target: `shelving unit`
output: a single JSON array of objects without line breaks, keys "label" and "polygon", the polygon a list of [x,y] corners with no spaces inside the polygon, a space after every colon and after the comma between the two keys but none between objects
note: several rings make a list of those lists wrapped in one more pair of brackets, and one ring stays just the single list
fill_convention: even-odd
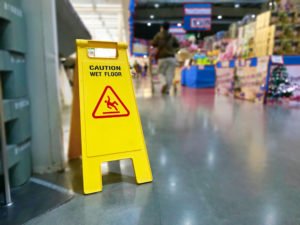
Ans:
[{"label": "shelving unit", "polygon": [[10,197],[10,185],[15,186],[23,185],[29,178],[31,173],[30,152],[31,139],[30,124],[30,102],[28,96],[26,69],[26,49],[25,20],[23,12],[20,5],[21,1],[13,0],[8,1],[0,0],[0,92],[0,104],[1,116],[0,120],[1,126],[1,147],[0,176],[4,178],[5,204],[9,205],[12,201]]}]

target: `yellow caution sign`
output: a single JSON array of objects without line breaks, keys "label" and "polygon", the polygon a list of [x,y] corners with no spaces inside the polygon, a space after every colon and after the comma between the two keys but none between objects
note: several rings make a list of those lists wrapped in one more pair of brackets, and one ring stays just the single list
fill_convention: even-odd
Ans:
[{"label": "yellow caution sign", "polygon": [[[77,40],[77,58],[79,89],[80,111],[82,159],[84,194],[97,192],[102,190],[101,163],[110,161],[126,159],[132,159],[137,183],[144,183],[152,181],[152,174],[148,157],[133,87],[127,55],[127,45],[113,42],[105,42],[82,40]],[[115,51],[115,55],[112,57],[105,54]],[[101,54],[96,55],[99,51]]]}]

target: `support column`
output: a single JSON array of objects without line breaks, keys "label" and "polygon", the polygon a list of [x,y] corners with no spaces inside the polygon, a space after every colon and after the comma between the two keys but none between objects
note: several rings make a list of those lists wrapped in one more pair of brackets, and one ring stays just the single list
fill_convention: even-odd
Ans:
[{"label": "support column", "polygon": [[130,36],[129,33],[129,22],[128,24],[129,16],[129,10],[128,12],[129,4],[129,0],[123,0],[122,3],[122,13],[123,25],[122,23],[123,27],[123,31],[125,31],[125,39],[124,41],[129,44],[130,39],[129,36]]},{"label": "support column", "polygon": [[27,51],[27,71],[30,99],[31,103],[32,139],[32,151],[33,171],[39,173],[61,170],[64,166],[63,153],[62,122],[59,95],[59,72],[57,30],[55,0],[42,1],[30,0],[22,0],[22,3],[26,19]]}]

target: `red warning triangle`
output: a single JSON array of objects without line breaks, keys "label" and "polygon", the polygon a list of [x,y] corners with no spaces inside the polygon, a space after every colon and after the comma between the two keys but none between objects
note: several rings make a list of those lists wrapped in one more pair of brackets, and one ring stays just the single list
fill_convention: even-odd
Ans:
[{"label": "red warning triangle", "polygon": [[123,117],[129,116],[130,112],[129,111],[125,105],[116,93],[111,86],[106,86],[92,114],[93,118],[97,119],[102,118]]}]

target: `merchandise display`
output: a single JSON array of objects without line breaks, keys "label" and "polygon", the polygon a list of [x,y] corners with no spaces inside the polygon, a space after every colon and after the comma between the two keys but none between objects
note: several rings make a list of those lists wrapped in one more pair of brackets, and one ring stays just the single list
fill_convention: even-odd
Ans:
[{"label": "merchandise display", "polygon": [[255,48],[256,56],[269,55],[275,54],[296,55],[300,53],[299,45],[298,34],[300,30],[300,24],[298,20],[298,15],[294,12],[280,12],[282,11],[274,12],[269,11],[257,16],[257,30],[255,40]]},{"label": "merchandise display", "polygon": [[181,77],[181,84],[188,87],[195,88],[213,88],[215,85],[215,70],[213,65],[202,66],[198,66],[194,65],[192,66],[183,68],[182,70]]},{"label": "merchandise display", "polygon": [[231,96],[233,95],[234,87],[234,77],[235,65],[235,61],[233,60],[229,61],[218,62],[215,67],[216,75],[216,83],[215,85],[216,93],[224,95]]},{"label": "merchandise display", "polygon": [[273,99],[277,99],[283,97],[291,97],[293,94],[293,89],[294,89],[289,80],[287,70],[285,66],[281,65],[279,65],[274,68],[270,76],[269,81],[268,98]]},{"label": "merchandise display", "polygon": [[236,61],[235,77],[234,82],[234,97],[238,98],[258,102],[264,102],[267,84],[268,67],[269,63],[269,56],[264,56],[266,57],[253,58],[246,60],[242,60]]},{"label": "merchandise display", "polygon": [[185,60],[185,65],[182,70],[181,75],[181,84],[184,86],[195,88],[213,88],[215,85],[215,66],[217,54],[216,55],[214,51],[208,52],[203,52],[199,49],[192,57]]},{"label": "merchandise display", "polygon": [[[298,37],[300,32],[300,21],[296,5],[289,1],[277,1],[268,5],[273,6],[270,10],[264,12],[257,15],[246,15],[242,20],[237,23],[232,23],[229,27],[228,31],[219,32],[212,36],[204,38],[204,48],[209,51],[218,50],[220,51],[219,61],[229,60],[237,58],[244,58],[244,59],[269,55],[296,55],[300,54],[300,41]],[[226,50],[230,42],[230,49]]]},{"label": "merchandise display", "polygon": [[208,48],[203,47],[202,48],[200,44],[196,44],[196,40],[194,35],[189,35],[185,41],[181,42],[181,48],[177,53],[176,57],[179,62],[184,62],[184,66],[181,71],[181,85],[194,88],[213,88],[215,83],[215,70],[214,65],[217,61],[218,56],[220,52],[216,50],[214,51],[209,51]]},{"label": "merchandise display", "polygon": [[299,73],[300,65],[300,56],[284,56],[281,64],[272,62],[269,68],[268,92],[267,97],[267,102],[291,103],[293,104],[299,102],[300,98],[300,77]]},{"label": "merchandise display", "polygon": [[219,62],[216,66],[216,91],[220,94],[233,96],[237,98],[261,103],[276,102],[289,102],[291,103],[300,100],[300,77],[298,72],[300,68],[300,56],[290,56],[278,57],[274,57],[265,56],[263,57],[257,57],[244,60],[245,59],[237,60],[233,60],[229,62]]},{"label": "merchandise display", "polygon": [[204,54],[206,53],[196,53],[193,58],[193,59],[195,62],[195,64],[200,65],[210,65],[214,64],[214,63],[213,59],[209,57],[209,55]]},{"label": "merchandise display", "polygon": [[[236,24],[232,24],[229,28],[228,35],[221,38],[224,40],[229,37],[233,39],[226,47],[226,51],[220,49],[219,61],[216,66],[216,90],[218,94],[230,95],[242,99],[267,103],[272,101],[281,102],[299,101],[299,76],[295,69],[300,67],[299,53],[300,54],[299,36],[300,26],[298,12],[295,6],[289,1],[278,1],[270,3],[271,9],[256,16],[245,16],[243,20]],[[207,46],[215,46],[219,41],[212,42],[211,38],[205,40]],[[216,41],[217,33],[214,37]]]}]

